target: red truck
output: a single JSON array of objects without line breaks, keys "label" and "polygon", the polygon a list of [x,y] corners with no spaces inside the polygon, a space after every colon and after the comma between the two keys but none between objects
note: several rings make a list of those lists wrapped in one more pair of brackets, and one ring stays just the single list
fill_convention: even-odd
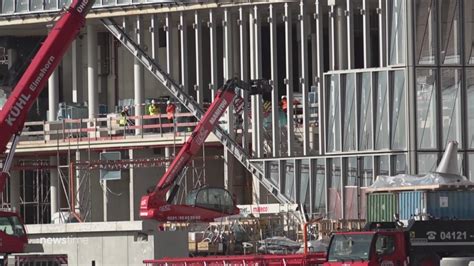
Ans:
[{"label": "red truck", "polygon": [[464,257],[474,257],[474,220],[431,220],[429,221],[411,221],[406,228],[400,227],[396,222],[380,223],[371,223],[367,225],[364,231],[356,232],[340,232],[333,235],[328,249],[326,266],[373,265],[393,266],[400,265],[414,265],[429,266],[440,265],[441,258]]}]

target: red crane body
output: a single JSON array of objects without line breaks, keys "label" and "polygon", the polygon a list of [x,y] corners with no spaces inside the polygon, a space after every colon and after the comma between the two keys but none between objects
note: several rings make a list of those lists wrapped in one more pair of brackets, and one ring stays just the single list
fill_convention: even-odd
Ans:
[{"label": "red crane body", "polygon": [[140,207],[140,217],[147,219],[154,219],[160,221],[212,221],[216,218],[240,213],[228,191],[216,188],[187,196],[196,196],[186,205],[172,205],[170,199],[166,200],[166,195],[178,178],[192,157],[197,154],[208,136],[216,126],[229,105],[240,98],[235,98],[239,89],[250,90],[250,94],[260,94],[271,90],[271,86],[265,80],[255,80],[248,84],[236,79],[230,79],[217,94],[214,101],[206,112],[201,120],[194,130],[154,189],[154,191],[142,197]]},{"label": "red crane body", "polygon": [[[85,23],[85,17],[95,2],[91,0],[74,0],[69,7],[55,24],[41,46],[17,84],[0,112],[0,152],[5,152],[9,141],[14,136],[10,152],[7,156],[6,162],[0,174],[0,193],[3,192],[17,141],[18,136],[22,130],[30,109],[44,87],[48,79],[60,62],[73,40],[74,40]],[[0,219],[11,227],[11,231],[7,230],[0,233],[0,253],[16,253],[23,252],[24,248],[28,241],[23,225],[20,221],[17,214],[12,212],[0,212]]]}]

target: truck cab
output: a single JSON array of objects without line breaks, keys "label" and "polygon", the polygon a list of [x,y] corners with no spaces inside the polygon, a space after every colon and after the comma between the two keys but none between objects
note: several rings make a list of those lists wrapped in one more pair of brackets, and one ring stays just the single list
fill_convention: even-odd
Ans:
[{"label": "truck cab", "polygon": [[407,260],[407,249],[405,239],[405,233],[397,230],[391,231],[384,230],[384,231],[345,232],[335,233],[332,237],[328,250],[326,266],[351,265],[404,265]]},{"label": "truck cab", "polygon": [[22,252],[28,243],[28,241],[25,229],[20,219],[16,214],[17,213],[0,211],[0,253],[6,254],[11,253],[15,253]]}]

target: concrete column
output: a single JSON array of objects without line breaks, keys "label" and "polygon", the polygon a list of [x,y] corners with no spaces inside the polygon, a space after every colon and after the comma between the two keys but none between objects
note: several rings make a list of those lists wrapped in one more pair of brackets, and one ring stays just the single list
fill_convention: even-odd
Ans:
[{"label": "concrete column", "polygon": [[149,28],[151,35],[151,49],[152,57],[156,63],[159,63],[159,59],[158,55],[159,51],[159,19],[157,15],[152,13],[150,21],[150,28]]},{"label": "concrete column", "polygon": [[[135,195],[134,190],[134,183],[135,171],[134,167],[130,167],[129,172],[129,207],[130,205],[129,213],[130,221],[134,221],[135,219],[135,208],[134,199]],[[129,149],[129,159],[132,160],[134,159],[134,151],[133,149]]]},{"label": "concrete column", "polygon": [[[57,168],[51,168],[50,173],[50,206],[51,216],[52,218],[53,214],[59,211],[59,206],[58,202],[59,194],[58,196],[59,190],[59,183],[58,172]],[[50,160],[50,165],[52,165],[57,166],[58,162],[57,161],[57,157],[51,155]]]},{"label": "concrete column", "polygon": [[[239,23],[240,45],[240,76],[241,80],[247,81],[249,79],[248,70],[249,59],[248,42],[248,30],[247,26],[248,18],[246,11],[243,7],[239,7]],[[242,113],[243,118],[242,127],[243,134],[242,135],[242,145],[245,151],[249,151],[249,137],[248,139],[249,125],[248,121],[249,113],[248,108],[249,104],[248,99],[248,93],[242,89],[241,95],[244,100],[244,105],[245,107]]]},{"label": "concrete column", "polygon": [[213,9],[210,9],[209,14],[209,18],[210,40],[210,46],[211,66],[210,64],[211,70],[211,83],[209,87],[210,87],[211,93],[211,102],[213,102],[215,97],[215,94],[218,88],[219,88],[217,72],[217,23]]},{"label": "concrete column", "polygon": [[[224,79],[225,81],[232,78],[233,68],[233,37],[232,24],[233,22],[232,15],[228,8],[224,8],[224,15],[223,27],[224,35]],[[229,151],[230,150],[224,149],[224,159],[225,163],[224,170],[224,185],[226,189],[232,192],[234,187],[233,176],[235,165],[235,160],[233,156]],[[228,132],[231,138],[235,138],[235,133],[233,108],[233,104],[230,104],[225,114],[225,117],[228,124]]]},{"label": "concrete column", "polygon": [[[141,117],[143,114],[144,107],[142,105],[144,102],[144,73],[143,66],[138,59],[134,58],[134,96],[135,112],[135,116]],[[137,15],[135,25],[136,34],[135,39],[138,45],[143,46],[143,36],[141,24],[141,17]],[[135,126],[142,126],[142,119],[138,117],[135,121]],[[139,127],[135,131],[135,135],[139,135],[143,132]]]},{"label": "concrete column", "polygon": [[307,65],[308,55],[308,51],[307,40],[308,34],[307,17],[305,13],[305,8],[304,1],[302,0],[300,2],[300,11],[298,16],[300,29],[300,69],[299,67],[300,75],[300,79],[299,81],[302,95],[303,115],[303,155],[309,155],[310,148],[309,133],[309,101],[308,97],[309,87],[308,66]]},{"label": "concrete column", "polygon": [[324,17],[322,11],[322,5],[321,0],[316,0],[316,11],[315,15],[316,21],[316,33],[317,67],[317,79],[316,86],[317,84],[318,102],[318,118],[319,140],[319,154],[321,155],[325,154],[325,107],[324,103],[326,98],[325,99],[324,80],[324,53],[325,55],[323,44],[323,23]]},{"label": "concrete column", "polygon": [[198,104],[202,106],[204,99],[204,89],[203,70],[202,47],[202,30],[201,17],[198,11],[195,11],[194,22],[195,40],[196,68],[196,82],[195,86],[196,94],[196,100]]},{"label": "concrete column", "polygon": [[353,7],[353,1],[351,0],[346,0],[346,8],[345,12],[346,22],[346,37],[347,43],[346,41],[347,59],[347,68],[352,70],[355,66],[354,59],[354,38]]},{"label": "concrete column", "polygon": [[108,221],[108,195],[107,184],[107,180],[103,180],[102,182],[103,190],[103,221],[106,222]]},{"label": "concrete column", "polygon": [[95,26],[91,24],[87,24],[87,43],[88,77],[88,115],[90,119],[95,117],[98,112],[98,92],[97,61],[97,32]]},{"label": "concrete column", "polygon": [[187,23],[186,18],[184,12],[180,12],[180,22],[179,26],[180,34],[180,42],[181,42],[180,46],[180,50],[181,56],[180,55],[181,63],[181,76],[180,83],[186,93],[187,91],[188,95],[190,92],[188,84],[188,38]]},{"label": "concrete column", "polygon": [[347,45],[348,43],[347,28],[345,10],[344,6],[337,5],[335,14],[336,18],[336,26],[335,30],[336,38],[337,39],[335,44],[337,48],[336,47],[337,59],[337,69],[348,69],[348,49]]},{"label": "concrete column", "polygon": [[372,66],[371,55],[372,54],[371,47],[371,40],[370,31],[371,33],[370,24],[370,15],[369,4],[369,0],[363,0],[362,3],[363,28],[363,35],[364,57],[364,68],[368,68]]},{"label": "concrete column", "polygon": [[9,48],[8,50],[7,48],[8,64],[8,69],[10,69],[15,63],[17,59],[17,53],[15,49]]},{"label": "concrete column", "polygon": [[167,58],[167,71],[175,80],[179,80],[179,60],[177,60],[179,57],[179,49],[175,48],[179,45],[178,42],[179,36],[177,27],[173,26],[173,18],[171,13],[167,13],[166,16],[165,26],[166,34],[166,42],[167,46],[166,50]]},{"label": "concrete column", "polygon": [[386,19],[386,1],[384,0],[379,0],[379,7],[378,5],[379,10],[378,14],[379,28],[379,61],[380,67],[383,67],[387,65],[387,49],[386,24],[387,26]]},{"label": "concrete column", "polygon": [[57,119],[58,108],[59,96],[59,78],[58,71],[57,69],[53,71],[53,72],[48,80],[48,121],[56,121]]},{"label": "concrete column", "polygon": [[9,187],[10,191],[10,202],[11,206],[14,210],[19,212],[20,208],[20,171],[10,171]]},{"label": "concrete column", "polygon": [[118,90],[117,88],[118,84],[116,67],[117,63],[117,54],[116,52],[117,48],[115,44],[115,40],[110,33],[107,44],[109,48],[108,50],[109,62],[108,62],[110,70],[107,76],[107,103],[109,112],[115,112],[114,108],[118,103]]},{"label": "concrete column", "polygon": [[280,108],[279,108],[278,67],[277,39],[277,28],[278,18],[276,14],[275,6],[272,3],[269,7],[269,14],[270,36],[270,49],[271,71],[272,88],[273,87],[271,98],[272,108],[272,155],[275,157],[280,157],[281,153],[280,148],[280,140],[281,132],[279,122],[279,114]]},{"label": "concrete column", "polygon": [[294,135],[293,110],[293,58],[292,54],[293,50],[292,39],[292,22],[291,9],[288,3],[285,3],[284,8],[285,40],[285,51],[286,75],[285,79],[286,91],[286,95],[288,104],[287,111],[287,141],[287,155],[292,157],[295,136]]},{"label": "concrete column", "polygon": [[74,40],[71,47],[72,53],[72,57],[71,61],[72,65],[72,102],[77,103],[83,101],[83,90],[82,86],[83,82],[82,73],[82,64],[81,39],[77,38],[79,39]]}]

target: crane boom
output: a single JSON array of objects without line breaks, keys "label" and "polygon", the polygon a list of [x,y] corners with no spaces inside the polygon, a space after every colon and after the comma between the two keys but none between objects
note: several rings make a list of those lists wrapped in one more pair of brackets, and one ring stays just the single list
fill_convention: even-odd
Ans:
[{"label": "crane boom", "polygon": [[178,178],[183,170],[194,155],[198,153],[203,144],[206,139],[216,126],[229,105],[233,103],[236,96],[239,90],[248,90],[250,94],[260,94],[271,91],[271,87],[267,81],[263,80],[254,80],[249,83],[244,82],[237,79],[230,79],[226,83],[216,96],[214,101],[206,112],[201,120],[198,124],[169,167],[156,186],[154,191],[142,197],[140,209],[140,217],[148,219],[154,219],[162,221],[173,220],[211,220],[218,217],[233,214],[237,214],[238,210],[235,206],[227,213],[220,211],[213,213],[197,208],[195,203],[191,208],[186,205],[171,205],[172,199],[175,193],[171,193],[171,199],[165,200],[166,195]]},{"label": "crane boom", "polygon": [[[73,0],[70,6],[61,16],[53,27],[10,95],[5,104],[0,112],[0,152],[5,152],[9,141],[13,138],[11,146],[0,175],[0,193],[3,192],[10,168],[18,138],[26,120],[29,111],[43,89],[48,79],[59,64],[73,40],[74,40],[85,23],[85,17],[92,7],[95,1],[89,0]],[[10,224],[13,230],[13,234],[8,234],[4,232],[0,232],[0,253],[12,253],[23,252],[28,240],[24,231],[24,227],[19,220],[16,213],[10,212],[0,212],[0,220],[2,220],[2,224]]]}]

